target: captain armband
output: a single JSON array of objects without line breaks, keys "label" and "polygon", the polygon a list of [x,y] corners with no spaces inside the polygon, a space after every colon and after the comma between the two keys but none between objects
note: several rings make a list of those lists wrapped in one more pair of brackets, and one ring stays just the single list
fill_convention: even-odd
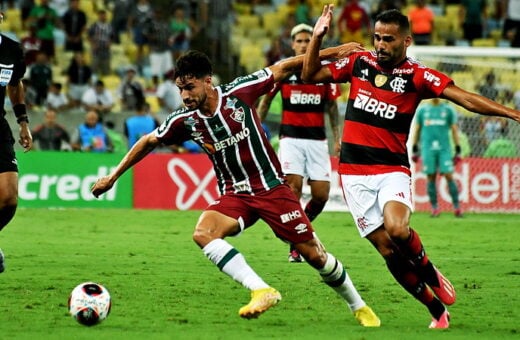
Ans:
[{"label": "captain armband", "polygon": [[20,124],[21,122],[25,122],[27,123],[29,122],[26,109],[26,105],[24,104],[17,104],[13,106],[13,110],[15,115],[17,119],[17,123]]}]

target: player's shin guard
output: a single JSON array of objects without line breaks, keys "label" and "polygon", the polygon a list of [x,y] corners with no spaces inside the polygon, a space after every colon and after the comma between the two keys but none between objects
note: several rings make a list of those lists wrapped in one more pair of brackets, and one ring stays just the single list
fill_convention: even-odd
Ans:
[{"label": "player's shin guard", "polygon": [[338,294],[345,299],[351,311],[354,311],[366,305],[354,286],[348,274],[344,268],[341,262],[336,259],[331,253],[327,253],[327,260],[325,266],[318,271],[325,283],[338,293]]},{"label": "player's shin guard", "polygon": [[250,290],[255,290],[269,287],[254,271],[247,263],[243,255],[236,250],[236,249],[223,239],[215,239],[209,243],[202,249],[206,257],[207,257],[223,272]]},{"label": "player's shin guard", "polygon": [[398,283],[407,291],[419,301],[426,305],[430,304],[434,298],[433,294],[414,271],[412,266],[409,261],[400,254],[396,252],[385,258],[386,263],[389,270]]},{"label": "player's shin guard", "polygon": [[408,239],[404,241],[398,241],[396,242],[403,253],[408,256],[410,261],[414,264],[416,268],[416,272],[419,277],[429,285],[433,285],[438,286],[439,284],[434,266],[433,265],[428,258],[421,240],[417,232],[410,228],[410,234]]}]

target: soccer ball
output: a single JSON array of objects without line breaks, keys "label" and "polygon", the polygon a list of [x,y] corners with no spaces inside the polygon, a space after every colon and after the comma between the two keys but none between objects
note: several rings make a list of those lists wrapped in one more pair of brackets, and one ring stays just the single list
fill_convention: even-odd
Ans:
[{"label": "soccer ball", "polygon": [[85,326],[92,326],[100,323],[107,318],[111,308],[111,298],[109,292],[103,285],[93,282],[84,282],[75,287],[70,294],[68,301],[68,306],[69,312],[76,321]]}]

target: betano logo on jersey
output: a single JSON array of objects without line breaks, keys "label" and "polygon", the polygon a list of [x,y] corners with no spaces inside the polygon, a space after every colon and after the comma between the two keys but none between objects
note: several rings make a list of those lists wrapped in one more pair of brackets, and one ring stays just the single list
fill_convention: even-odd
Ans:
[{"label": "betano logo on jersey", "polygon": [[390,119],[394,119],[397,111],[397,106],[389,104],[359,93],[358,93],[355,99],[353,104],[354,108],[360,109],[373,114],[378,115],[383,118]]},{"label": "betano logo on jersey", "polygon": [[221,141],[217,142],[213,145],[215,150],[215,151],[219,151],[228,147],[234,145],[250,136],[250,132],[249,128],[245,127],[242,131],[239,132],[234,135],[227,138]]},{"label": "betano logo on jersey", "polygon": [[306,104],[319,105],[321,102],[321,95],[319,94],[312,94],[302,93],[302,91],[298,91],[292,90],[290,96],[290,103],[293,104],[297,104],[308,105]]}]

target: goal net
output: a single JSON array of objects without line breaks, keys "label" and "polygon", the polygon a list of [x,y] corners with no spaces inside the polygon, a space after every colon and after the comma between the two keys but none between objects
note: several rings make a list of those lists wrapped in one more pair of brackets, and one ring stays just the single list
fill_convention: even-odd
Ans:
[{"label": "goal net", "polygon": [[[461,107],[454,105],[459,114],[459,128],[461,139],[463,161],[456,167],[455,176],[459,187],[462,206],[464,211],[520,212],[520,125],[512,120],[479,115],[468,111]],[[446,47],[438,46],[412,46],[408,51],[408,55],[414,57],[427,66],[437,69],[449,75],[459,87],[469,91],[479,93],[493,100],[509,107],[520,109],[520,54],[518,49],[508,48],[465,47],[453,46]],[[417,210],[430,210],[426,191],[426,177],[421,172],[421,167],[419,163],[414,170],[414,198]],[[451,201],[445,180],[441,179],[438,184],[439,202],[442,210],[451,210]]]}]

